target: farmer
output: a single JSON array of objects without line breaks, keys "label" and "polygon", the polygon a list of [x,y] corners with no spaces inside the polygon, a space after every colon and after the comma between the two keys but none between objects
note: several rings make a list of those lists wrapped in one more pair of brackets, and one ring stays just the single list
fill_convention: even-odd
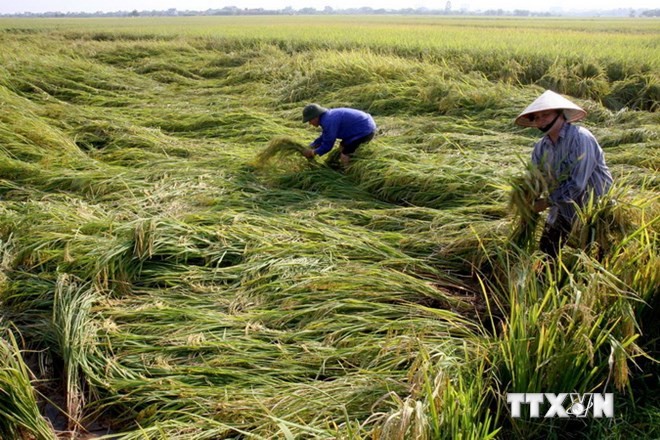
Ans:
[{"label": "farmer", "polygon": [[303,123],[308,123],[315,127],[322,126],[322,134],[310,144],[311,148],[304,150],[303,155],[308,158],[324,155],[332,149],[337,139],[341,139],[340,146],[340,160],[343,166],[348,165],[351,156],[359,146],[372,140],[377,128],[372,116],[360,110],[349,108],[340,108],[328,109],[316,104],[309,104],[303,108]]},{"label": "farmer", "polygon": [[540,169],[548,185],[549,191],[547,198],[538,198],[532,208],[537,213],[550,208],[539,246],[542,251],[554,259],[567,238],[576,219],[576,206],[582,206],[592,194],[598,198],[608,191],[612,183],[612,177],[605,161],[603,151],[592,133],[584,127],[572,125],[586,116],[586,111],[557,93],[547,90],[533,102],[516,118],[515,123],[525,127],[536,127],[546,135],[534,145],[532,156],[532,164]]}]

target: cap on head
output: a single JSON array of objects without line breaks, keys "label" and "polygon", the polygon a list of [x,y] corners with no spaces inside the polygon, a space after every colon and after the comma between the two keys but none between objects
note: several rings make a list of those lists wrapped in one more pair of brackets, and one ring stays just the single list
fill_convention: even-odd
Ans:
[{"label": "cap on head", "polygon": [[305,123],[325,113],[328,109],[321,106],[317,104],[309,104],[303,108],[303,117],[302,121]]},{"label": "cap on head", "polygon": [[586,111],[569,100],[551,90],[547,90],[527,107],[515,120],[515,124],[526,127],[537,127],[537,124],[534,120],[533,114],[537,112],[548,110],[562,110],[567,122],[574,122],[580,120],[586,116]]}]

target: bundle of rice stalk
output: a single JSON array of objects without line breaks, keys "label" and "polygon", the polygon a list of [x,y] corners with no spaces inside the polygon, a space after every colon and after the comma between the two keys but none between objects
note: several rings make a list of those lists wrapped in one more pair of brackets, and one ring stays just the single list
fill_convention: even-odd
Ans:
[{"label": "bundle of rice stalk", "polygon": [[270,141],[267,147],[258,154],[253,163],[255,167],[262,167],[267,163],[274,160],[281,162],[288,160],[293,156],[298,155],[302,156],[303,151],[308,148],[306,145],[298,141],[287,136],[278,136]]},{"label": "bundle of rice stalk", "polygon": [[578,221],[577,235],[578,243],[581,249],[590,250],[599,259],[609,253],[616,243],[620,242],[627,233],[633,230],[629,210],[615,201],[621,199],[622,190],[612,190],[599,199],[591,197],[584,206],[577,210]]},{"label": "bundle of rice stalk", "polygon": [[521,175],[515,176],[510,180],[511,189],[510,194],[509,208],[514,213],[515,221],[516,222],[509,239],[513,244],[524,249],[529,249],[534,242],[536,230],[540,217],[538,213],[533,210],[534,202],[543,194],[547,191],[547,185],[541,171],[536,167],[528,166],[526,172]]}]

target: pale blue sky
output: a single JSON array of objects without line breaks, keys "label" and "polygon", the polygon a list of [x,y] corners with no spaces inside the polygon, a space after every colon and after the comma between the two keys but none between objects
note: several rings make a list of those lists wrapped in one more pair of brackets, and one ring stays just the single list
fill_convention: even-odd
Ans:
[{"label": "pale blue sky", "polygon": [[[85,12],[131,10],[162,10],[173,8],[180,10],[201,10],[221,8],[227,6],[236,6],[242,8],[251,8],[262,7],[268,9],[282,9],[288,6],[298,9],[305,7],[313,7],[320,10],[327,6],[342,8],[367,7],[393,9],[425,7],[435,9],[444,9],[447,0],[278,0],[109,0],[0,0],[0,13],[35,12],[35,13],[52,11],[71,12]],[[658,0],[583,0],[579,2],[572,0],[549,0],[542,2],[531,2],[527,0],[502,0],[498,1],[462,0],[451,1],[453,11],[463,8],[470,10],[503,9],[507,10],[522,9],[534,11],[548,11],[558,7],[564,10],[582,10],[628,8],[646,8],[651,9],[660,8]]]}]

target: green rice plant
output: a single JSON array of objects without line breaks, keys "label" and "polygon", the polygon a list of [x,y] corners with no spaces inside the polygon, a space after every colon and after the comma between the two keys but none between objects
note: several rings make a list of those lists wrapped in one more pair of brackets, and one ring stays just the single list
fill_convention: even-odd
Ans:
[{"label": "green rice plant", "polygon": [[67,429],[75,433],[79,425],[85,401],[84,382],[82,375],[82,364],[86,362],[88,357],[88,351],[93,346],[95,339],[95,330],[90,317],[91,306],[96,299],[96,291],[88,285],[79,285],[79,282],[66,274],[62,274],[58,278],[53,296],[52,327],[54,343],[50,348],[63,362],[63,372],[66,394],[66,413],[68,418]]},{"label": "green rice plant", "polygon": [[[305,52],[292,60],[285,58],[281,61],[289,68],[284,70],[280,64],[275,71],[278,77],[267,80],[273,81],[279,89],[282,97],[288,102],[318,100],[334,90],[349,91],[355,102],[362,102],[362,108],[375,109],[391,113],[399,102],[391,102],[397,97],[406,94],[405,90],[415,87],[408,79],[412,76],[430,77],[443,74],[438,70],[417,61],[400,57],[380,55],[365,50],[344,52],[328,51]],[[345,98],[345,93],[335,96],[331,93],[323,102],[332,102]],[[407,101],[410,107],[417,107],[413,95]],[[388,97],[379,105],[377,100]],[[383,108],[386,102],[391,108]],[[283,77],[286,73],[290,77]]]},{"label": "green rice plant", "polygon": [[367,147],[362,151],[358,150],[355,163],[351,165],[349,172],[351,177],[359,182],[359,186],[379,199],[387,202],[405,205],[435,207],[450,206],[457,203],[471,203],[477,194],[484,198],[493,197],[493,188],[488,183],[483,173],[464,162],[448,159],[444,160],[436,158],[436,163],[422,161],[410,162],[411,153],[400,153],[395,148],[383,146],[377,150]]},{"label": "green rice plant", "polygon": [[28,163],[2,155],[0,158],[0,177],[8,183],[11,182],[25,182],[39,174],[39,170],[38,167]]},{"label": "green rice plant", "polygon": [[292,156],[297,155],[302,156],[302,152],[309,147],[302,143],[289,137],[282,136],[273,139],[268,143],[267,147],[260,152],[256,157],[254,163],[258,167],[262,167],[267,163],[274,160],[279,162],[286,161],[286,162],[290,161]]},{"label": "green rice plant", "polygon": [[599,198],[591,196],[583,206],[577,209],[577,221],[574,228],[578,234],[577,243],[580,249],[584,249],[597,258],[609,253],[614,245],[622,240],[630,232],[632,227],[628,213],[618,205],[617,200],[621,199],[621,189],[612,189],[606,194]]},{"label": "green rice plant", "polygon": [[630,76],[640,72],[636,70],[636,66],[631,63],[622,60],[620,61],[611,61],[607,63],[606,70],[607,75],[611,83],[624,80]]},{"label": "green rice plant", "polygon": [[80,56],[72,48],[58,53],[47,53],[48,49],[29,44],[16,50],[20,53],[24,51],[28,52],[22,58],[23,63],[19,65],[11,62],[5,64],[10,77],[6,86],[20,95],[35,100],[44,100],[53,99],[65,102],[88,104],[100,103],[105,104],[115,102],[119,107],[129,105],[135,101],[124,95],[130,92],[135,93],[149,84],[139,76],[130,75],[111,67]]},{"label": "green rice plant", "polygon": [[[586,430],[585,435],[587,436],[601,438],[605,440],[612,440],[623,437],[642,438],[652,438],[657,437],[660,433],[660,427],[656,421],[659,415],[659,406],[654,392],[650,391],[638,396],[634,399],[621,399],[617,401],[617,407],[613,419],[593,419]],[[638,412],[635,423],[630,423],[630,412]],[[651,401],[650,405],[643,405],[644,400]]]},{"label": "green rice plant", "polygon": [[[581,252],[573,266],[540,263],[538,259],[524,254],[501,254],[498,258],[510,276],[494,286],[484,282],[484,293],[489,297],[489,303],[504,311],[499,337],[498,349],[492,360],[501,389],[510,392],[593,392],[608,386],[610,376],[617,390],[622,391],[629,385],[628,366],[641,353],[636,341],[639,336],[635,310],[641,299],[612,273]],[[510,428],[516,436],[533,437],[561,429],[561,422],[550,418],[540,423],[530,421],[524,416],[520,419],[510,419]]]},{"label": "green rice plant", "polygon": [[504,116],[515,117],[514,102],[507,97],[513,95],[513,86],[501,82],[491,85],[484,75],[471,73],[454,82],[448,94],[438,101],[437,108],[441,113],[449,115],[459,115],[468,116],[475,113],[481,113],[486,117],[500,118]]},{"label": "green rice plant", "polygon": [[[602,136],[599,136],[599,144],[604,148],[609,148],[620,145],[651,142],[655,140],[656,133],[654,131],[644,127],[635,127],[637,128],[628,129],[620,131],[607,133]],[[658,161],[652,157],[648,159]]]},{"label": "green rice plant", "polygon": [[[184,79],[200,79],[200,77],[191,72],[186,69],[176,65],[167,64],[163,62],[152,62],[147,64],[143,65],[136,69],[136,72],[143,74],[148,74],[153,78],[157,78],[157,80],[162,82],[164,78],[174,78],[181,77]],[[183,80],[173,81],[174,82],[180,82]],[[174,75],[173,77],[166,75]],[[171,82],[171,81],[163,81],[165,82]]]},{"label": "green rice plant", "polygon": [[576,62],[575,64],[569,63],[555,63],[536,84],[545,88],[553,90],[563,94],[574,96],[579,98],[599,100],[603,99],[609,92],[610,88],[607,78],[601,67],[589,62]]},{"label": "green rice plant", "polygon": [[571,95],[582,98],[588,98],[596,100],[600,100],[610,91],[609,83],[605,74],[601,66],[592,62],[584,61],[573,66],[572,73],[576,79],[576,83],[574,91]]},{"label": "green rice plant", "polygon": [[0,86],[0,98],[4,103],[6,110],[0,114],[0,138],[3,156],[29,163],[35,163],[47,158],[49,153],[56,152],[61,155],[77,157],[78,153],[74,144],[59,130],[53,127],[43,118],[37,114],[38,108],[35,104],[24,98],[19,97],[6,88]]},{"label": "green rice plant", "polygon": [[160,421],[148,427],[139,427],[134,431],[120,435],[122,440],[145,440],[147,439],[160,440],[170,439],[175,440],[210,440],[220,438],[227,438],[235,433],[243,434],[252,437],[249,433],[216,421],[210,418],[196,417],[191,417],[189,421],[180,419],[183,414],[179,413],[172,416],[178,417],[171,420]]},{"label": "green rice plant", "polygon": [[[519,84],[523,82],[527,83],[525,68],[529,64],[528,60],[524,60],[516,56],[513,57],[505,55],[505,51],[495,51],[486,56],[473,57],[470,63],[471,69],[466,65],[462,66],[464,71],[468,71],[475,70],[483,73],[489,80],[510,84]],[[541,63],[540,59],[537,63],[531,63],[538,68]]]},{"label": "green rice plant", "polygon": [[604,96],[604,100],[608,107],[617,110],[624,108],[628,108],[649,111],[653,112],[658,110],[658,102],[660,102],[660,87],[658,75],[646,74],[633,75],[629,77],[613,83],[610,93]]},{"label": "green rice plant", "polygon": [[210,113],[204,110],[197,112],[187,111],[185,116],[181,116],[176,112],[166,112],[148,115],[144,120],[143,125],[161,130],[172,136],[197,139],[206,138],[216,138],[228,141],[239,138],[244,142],[267,142],[273,137],[282,135],[282,126],[275,122],[272,116],[257,110],[247,111],[243,107],[234,111],[216,112]]},{"label": "green rice plant", "polygon": [[156,150],[158,141],[163,141],[157,137],[150,138],[137,131],[135,127],[125,126],[119,126],[116,121],[104,121],[100,120],[96,121],[83,120],[78,123],[72,135],[76,144],[85,151],[92,152],[109,148],[136,148],[150,150]]},{"label": "green rice plant", "polygon": [[[632,432],[653,431],[654,401],[642,402],[639,393],[654,361],[657,299],[657,115],[639,108],[613,113],[598,101],[618,70],[617,82],[655,72],[657,25],[645,20],[526,20],[442,17],[209,17],[0,21],[0,95],[9,111],[0,116],[0,237],[4,244],[0,278],[0,314],[20,331],[28,346],[44,349],[67,392],[70,429],[81,431],[94,419],[118,438],[477,438],[527,436],[569,437],[561,421],[539,426],[508,420],[504,395],[508,390],[587,391],[624,387],[640,409],[616,416]],[[512,221],[530,217],[529,204],[545,187],[515,170],[538,134],[514,127],[513,118],[541,92],[539,80],[548,73],[561,73],[567,87],[581,94],[596,134],[610,135],[607,162],[624,193],[613,208],[590,204],[583,221],[606,234],[573,237],[576,246],[599,237],[610,243],[600,260],[569,246],[553,268],[511,238]],[[317,136],[298,119],[308,98],[326,105],[361,107],[375,116],[380,130],[375,141],[358,149],[350,165],[338,173],[332,163],[337,150],[310,164],[294,151],[274,156],[260,168],[253,162],[269,141]],[[526,224],[525,241],[532,250],[533,235]],[[580,433],[603,433],[606,423]]]},{"label": "green rice plant", "polygon": [[4,322],[0,321],[2,329],[0,336],[0,434],[3,438],[21,440],[35,439],[42,440],[55,440],[56,436],[48,421],[42,417],[39,411],[36,392],[32,384],[32,374],[24,362],[21,352],[13,332],[6,328]]},{"label": "green rice plant", "polygon": [[[653,199],[646,201],[634,201],[628,205],[624,204],[626,199],[619,199],[616,206],[599,207],[605,212],[605,219],[623,215],[628,226],[626,233],[620,240],[612,240],[607,252],[603,255],[603,263],[611,272],[615,274],[628,286],[638,294],[642,302],[635,309],[635,313],[639,327],[639,331],[643,336],[645,343],[640,343],[642,349],[650,353],[657,353],[657,344],[660,327],[654,312],[660,305],[660,297],[657,293],[658,277],[658,270],[660,266],[660,259],[657,246],[658,240],[658,227],[660,219],[656,204]],[[653,367],[655,361],[651,360],[645,363]],[[629,333],[633,329],[629,319]]]},{"label": "green rice plant", "polygon": [[657,205],[657,196],[646,199],[632,198],[622,187],[616,186],[599,199],[592,198],[581,208],[577,210],[578,220],[575,229],[575,241],[578,246],[600,260],[646,301],[653,300],[653,285],[657,280],[654,274],[658,264],[657,251],[654,245],[660,221]]},{"label": "green rice plant", "polygon": [[[433,353],[422,350],[409,373],[409,380],[411,384],[410,395],[403,399],[395,393],[390,393],[395,407],[388,413],[372,415],[372,419],[377,422],[371,438],[378,439],[432,439],[453,438],[482,439],[495,438],[500,429],[493,426],[495,419],[486,408],[492,396],[492,391],[487,388],[490,377],[481,356],[471,357],[484,348],[476,345],[461,355],[461,350],[446,344],[435,348]],[[477,341],[471,341],[466,344],[471,344]]]}]

